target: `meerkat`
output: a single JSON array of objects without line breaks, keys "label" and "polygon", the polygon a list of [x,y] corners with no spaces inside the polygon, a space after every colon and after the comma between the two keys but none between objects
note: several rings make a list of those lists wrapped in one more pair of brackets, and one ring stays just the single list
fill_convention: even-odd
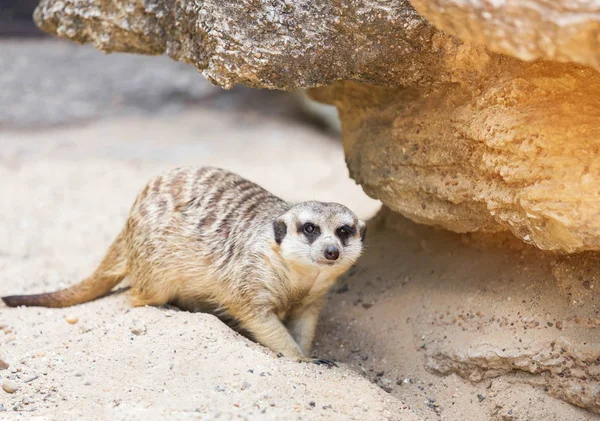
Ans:
[{"label": "meerkat", "polygon": [[309,357],[318,317],[325,295],[339,276],[353,265],[361,254],[366,231],[365,223],[342,204],[311,201],[294,204],[282,200],[256,184],[234,173],[214,167],[176,169],[153,178],[138,196],[131,209],[126,224],[93,274],[74,286],[51,293],[2,297],[9,307],[22,306],[65,307],[87,302],[106,295],[127,276],[130,280],[133,306],[172,304],[184,310],[199,311],[210,309],[217,314],[232,319],[257,342],[286,357],[300,361],[331,364],[329,361]]}]

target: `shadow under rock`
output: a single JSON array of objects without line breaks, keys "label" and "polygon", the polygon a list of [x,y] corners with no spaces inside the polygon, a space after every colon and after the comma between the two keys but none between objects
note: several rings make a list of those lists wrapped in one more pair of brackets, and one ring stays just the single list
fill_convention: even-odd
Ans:
[{"label": "shadow under rock", "polygon": [[316,340],[315,353],[348,364],[409,405],[421,416],[454,420],[507,419],[588,420],[599,418],[566,402],[600,412],[600,378],[595,368],[600,358],[598,305],[600,284],[598,255],[593,253],[563,256],[525,245],[508,233],[459,235],[435,228],[416,224],[385,208],[369,224],[365,251],[356,267],[343,276],[324,307]]}]

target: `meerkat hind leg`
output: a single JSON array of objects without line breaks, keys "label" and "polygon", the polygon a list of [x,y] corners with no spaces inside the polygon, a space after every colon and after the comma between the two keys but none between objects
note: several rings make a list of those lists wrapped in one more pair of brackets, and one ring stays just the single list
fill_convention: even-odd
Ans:
[{"label": "meerkat hind leg", "polygon": [[131,302],[134,307],[138,307],[147,305],[150,306],[159,306],[167,304],[169,302],[168,298],[162,297],[156,295],[144,294],[139,292],[139,291],[132,288],[131,291]]},{"label": "meerkat hind leg", "polygon": [[135,276],[132,276],[130,293],[132,305],[136,307],[148,305],[151,306],[160,306],[169,303],[173,294],[169,289],[157,287],[158,283],[145,282],[145,283],[138,282]]}]

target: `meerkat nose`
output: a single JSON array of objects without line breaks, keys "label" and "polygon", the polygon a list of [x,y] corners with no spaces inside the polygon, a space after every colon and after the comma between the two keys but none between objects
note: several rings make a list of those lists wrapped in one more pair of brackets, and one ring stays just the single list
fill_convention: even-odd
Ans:
[{"label": "meerkat nose", "polygon": [[328,246],[325,251],[324,254],[326,259],[329,260],[334,261],[338,259],[339,255],[339,251],[337,247],[333,246]]}]

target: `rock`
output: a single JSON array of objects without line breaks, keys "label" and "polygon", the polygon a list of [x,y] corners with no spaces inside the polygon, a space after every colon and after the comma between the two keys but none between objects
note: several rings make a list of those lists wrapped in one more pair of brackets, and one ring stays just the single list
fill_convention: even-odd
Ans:
[{"label": "rock", "polygon": [[34,374],[24,379],[24,383],[29,383],[39,378],[39,375],[35,374]]},{"label": "rock", "polygon": [[69,315],[65,317],[65,320],[70,324],[76,324],[79,320],[78,318],[72,315]]},{"label": "rock", "polygon": [[135,324],[137,325],[132,326],[130,330],[132,334],[136,336],[145,335],[147,332],[147,328],[145,325],[141,325]]},{"label": "rock", "polygon": [[9,364],[7,362],[0,358],[0,370],[4,370],[9,368]]},{"label": "rock", "polygon": [[[417,222],[441,227],[457,232],[488,232],[511,231],[519,238],[542,249],[571,252],[600,249],[600,162],[600,138],[596,129],[600,116],[600,75],[592,69],[547,62],[526,63],[464,45],[447,48],[455,51],[454,82],[425,83],[392,89],[344,81],[330,87],[311,90],[312,97],[338,105],[343,126],[343,134],[346,159],[351,175],[370,196]],[[478,66],[482,72],[462,73],[462,69]]]},{"label": "rock", "polygon": [[525,60],[543,59],[584,64],[600,70],[600,46],[597,35],[600,30],[600,3],[585,1],[561,0],[546,1],[538,0],[523,2],[473,0],[467,2],[460,0],[410,0],[414,7],[430,22],[443,31],[458,37],[464,41],[485,45],[492,51],[509,55]]},{"label": "rock", "polygon": [[76,0],[42,0],[33,17],[42,30],[79,43],[89,43],[106,52],[120,51],[156,55],[165,53],[173,59],[193,64],[213,83],[228,88],[240,82],[252,87],[293,90],[297,88],[324,85],[340,79],[357,79],[369,82],[396,84],[420,80],[427,76],[420,70],[438,61],[439,55],[419,54],[425,44],[430,44],[436,31],[415,11],[407,0],[368,0],[358,3],[342,3],[330,1],[288,0],[274,3],[258,1],[225,1],[209,0],[198,3],[178,1],[148,0],[141,4],[133,0],[122,0],[117,3],[107,0],[90,0],[83,2]]},{"label": "rock", "polygon": [[[599,358],[598,351],[590,347],[576,349],[566,341],[556,340],[540,341],[532,345],[526,350],[516,344],[492,343],[485,344],[480,339],[477,344],[471,342],[460,345],[448,340],[443,346],[427,352],[426,367],[432,371],[443,375],[456,374],[475,382],[509,374],[516,371],[537,375],[549,394],[578,406],[600,413],[600,396],[598,392],[598,382],[597,369],[589,363]],[[477,395],[479,403],[486,398],[482,395]],[[498,352],[502,347],[505,352]]]},{"label": "rock", "polygon": [[4,391],[11,394],[16,392],[19,388],[16,382],[13,381],[9,379],[4,379],[2,382],[2,387]]}]

